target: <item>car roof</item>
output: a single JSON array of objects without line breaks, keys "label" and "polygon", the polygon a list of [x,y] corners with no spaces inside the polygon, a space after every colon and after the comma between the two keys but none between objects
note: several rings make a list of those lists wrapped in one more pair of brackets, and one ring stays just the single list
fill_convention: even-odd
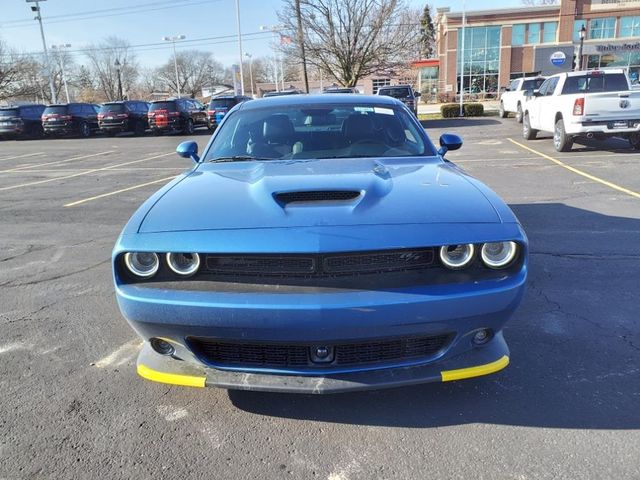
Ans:
[{"label": "car roof", "polygon": [[341,104],[342,105],[355,105],[362,106],[366,105],[389,106],[397,106],[403,104],[392,97],[387,97],[372,95],[356,95],[330,94],[314,95],[305,94],[280,96],[257,99],[250,102],[245,102],[240,105],[243,110],[252,109],[257,109],[270,106],[276,107],[291,106],[307,106],[312,105],[317,106]]},{"label": "car roof", "polygon": [[412,85],[406,84],[402,84],[398,85],[387,85],[381,86],[377,89],[379,90],[383,89],[398,88],[413,88]]},{"label": "car roof", "polygon": [[569,77],[578,76],[582,76],[592,74],[596,71],[599,75],[606,74],[622,74],[626,73],[626,70],[622,68],[605,68],[601,69],[587,70],[580,71],[568,72],[564,73]]}]

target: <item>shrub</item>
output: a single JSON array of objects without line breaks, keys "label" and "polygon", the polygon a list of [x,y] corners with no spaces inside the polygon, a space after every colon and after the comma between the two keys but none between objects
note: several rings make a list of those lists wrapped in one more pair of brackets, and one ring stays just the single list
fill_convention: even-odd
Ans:
[{"label": "shrub", "polygon": [[458,117],[460,109],[459,105],[455,104],[445,104],[441,106],[441,113],[443,118],[451,118]]},{"label": "shrub", "polygon": [[484,108],[483,104],[479,103],[470,103],[468,104],[464,104],[464,113],[466,117],[476,117],[484,115]]}]

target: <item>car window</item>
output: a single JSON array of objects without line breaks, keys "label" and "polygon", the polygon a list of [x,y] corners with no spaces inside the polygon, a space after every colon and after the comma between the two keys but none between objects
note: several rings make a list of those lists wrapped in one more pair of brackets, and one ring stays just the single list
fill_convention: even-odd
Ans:
[{"label": "car window", "polygon": [[219,99],[212,99],[210,103],[210,108],[213,109],[230,109],[237,104],[236,100],[232,98],[221,98]]},{"label": "car window", "polygon": [[387,87],[383,88],[380,88],[378,92],[379,95],[390,96],[394,98],[406,98],[411,96],[411,90],[405,87],[397,88],[392,88]]},{"label": "car window", "polygon": [[68,112],[69,110],[69,114],[73,115],[77,115],[81,114],[82,110],[81,105],[69,105]]},{"label": "car window", "polygon": [[125,111],[125,107],[124,104],[118,104],[120,103],[116,104],[105,104],[100,108],[99,113],[121,113]]},{"label": "car window", "polygon": [[599,92],[608,92],[625,91],[629,89],[627,78],[623,73],[615,74],[606,74],[599,72],[592,72],[579,76],[571,76],[567,78],[562,91],[563,95],[582,93]]},{"label": "car window", "polygon": [[554,93],[558,83],[559,79],[558,77],[553,77],[555,78],[550,78],[545,92],[545,96],[552,96]]},{"label": "car window", "polygon": [[0,117],[15,117],[19,116],[19,110],[17,109],[0,109]]},{"label": "car window", "polygon": [[430,156],[435,154],[424,138],[420,128],[408,113],[396,107],[363,105],[338,105],[275,107],[234,111],[223,123],[206,156],[207,160],[223,157],[248,156],[264,159],[304,159],[327,158]]},{"label": "car window", "polygon": [[68,107],[66,106],[50,106],[45,108],[43,114],[52,115],[66,115],[68,111]]},{"label": "car window", "polygon": [[541,85],[544,83],[545,79],[533,79],[529,80],[525,80],[523,83],[523,88],[521,89],[525,90],[523,91],[540,89]]},{"label": "car window", "polygon": [[153,102],[150,106],[149,111],[154,112],[152,111],[160,110],[175,111],[177,110],[177,106],[175,101],[167,101],[165,102]]}]

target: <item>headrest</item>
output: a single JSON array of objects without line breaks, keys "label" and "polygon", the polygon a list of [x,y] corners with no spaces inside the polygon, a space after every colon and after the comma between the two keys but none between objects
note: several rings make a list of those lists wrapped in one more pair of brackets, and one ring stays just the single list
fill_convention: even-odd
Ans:
[{"label": "headrest", "polygon": [[375,138],[375,130],[372,118],[368,115],[362,114],[352,114],[344,120],[343,129],[343,133],[346,138],[351,141],[356,141],[364,139],[370,139]]},{"label": "headrest", "polygon": [[264,120],[263,125],[263,137],[265,141],[273,143],[293,143],[294,128],[292,123],[287,115],[281,114],[276,115],[273,115]]}]

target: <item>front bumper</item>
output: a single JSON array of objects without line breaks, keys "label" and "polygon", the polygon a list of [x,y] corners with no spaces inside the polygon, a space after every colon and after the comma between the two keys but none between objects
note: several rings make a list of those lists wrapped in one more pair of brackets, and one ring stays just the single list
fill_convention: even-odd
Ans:
[{"label": "front bumper", "polygon": [[155,353],[146,342],[138,358],[137,371],[140,376],[151,381],[182,386],[201,387],[216,387],[237,390],[313,394],[343,393],[357,391],[399,387],[425,383],[454,381],[488,375],[504,369],[509,364],[509,350],[501,333],[493,338],[490,343],[457,356],[434,364],[369,371],[365,371],[316,377],[292,375],[277,375],[221,370],[194,365],[187,362],[175,360]]}]

